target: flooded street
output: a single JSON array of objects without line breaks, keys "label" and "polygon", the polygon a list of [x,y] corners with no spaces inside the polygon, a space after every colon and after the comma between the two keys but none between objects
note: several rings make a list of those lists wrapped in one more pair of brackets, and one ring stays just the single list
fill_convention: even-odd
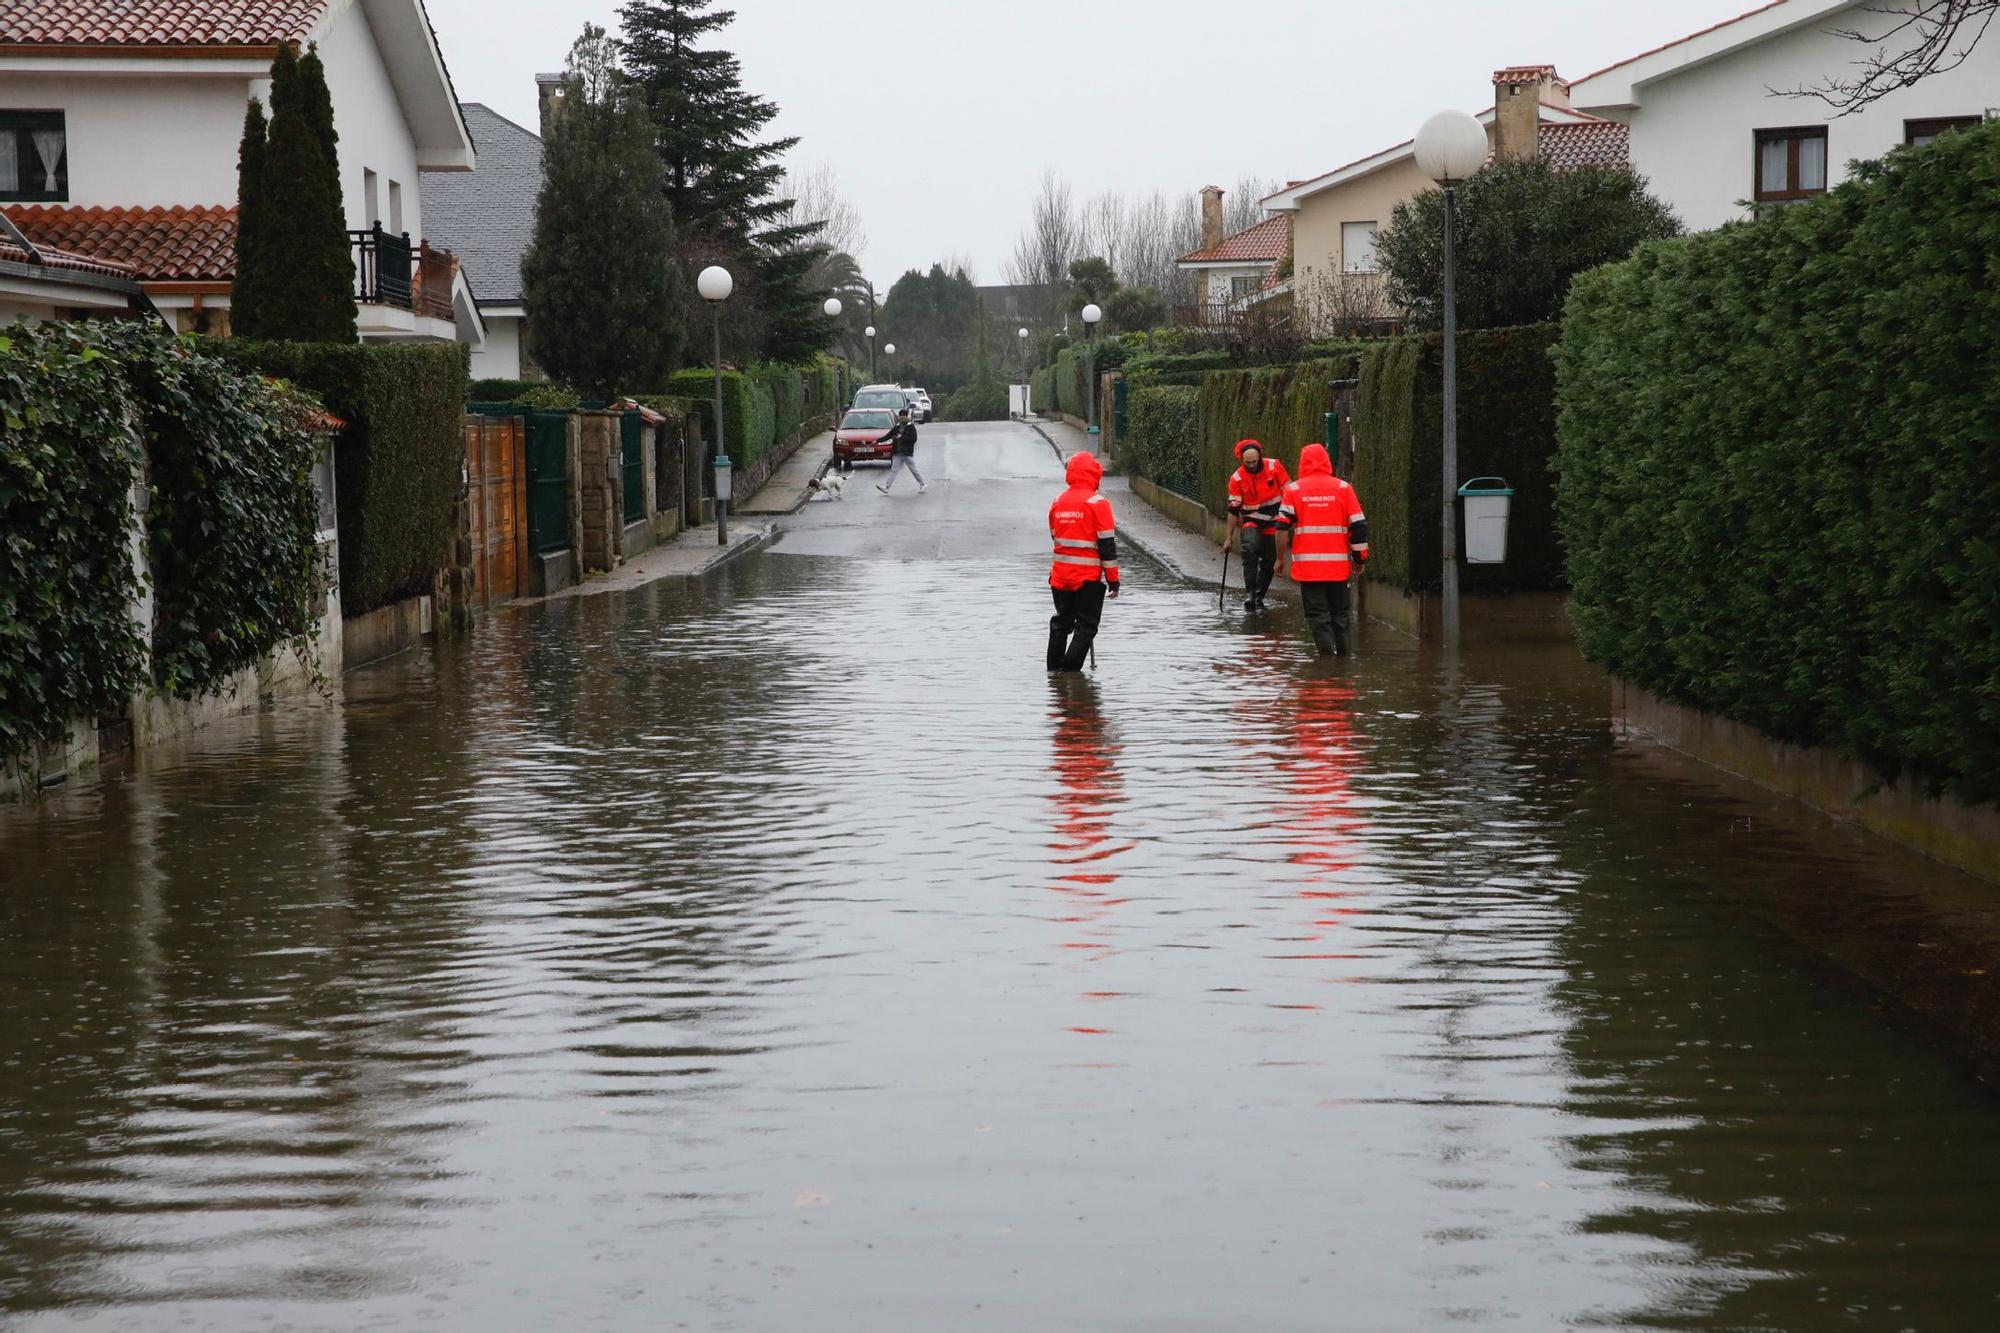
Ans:
[{"label": "flooded street", "polygon": [[[1612,742],[1606,682],[1565,648],[1470,649],[1461,665],[1373,624],[1352,667],[1310,664],[1292,589],[1262,629],[1128,552],[1127,595],[1109,607],[1094,676],[1054,683],[1044,672],[1046,509],[1061,476],[1050,448],[1021,426],[925,428],[926,495],[877,496],[865,471],[842,503],[807,506],[772,546],[710,579],[495,613],[468,640],[348,676],[342,702],[243,720],[134,772],[0,814],[0,1322],[11,1328],[1276,1330],[1481,1328],[1976,1329],[2000,1323],[2000,1103],[1941,1029],[1889,996],[1966,1013],[1937,978],[1984,973],[2000,896],[1673,757]],[[1954,957],[1911,980],[1916,936]]]}]

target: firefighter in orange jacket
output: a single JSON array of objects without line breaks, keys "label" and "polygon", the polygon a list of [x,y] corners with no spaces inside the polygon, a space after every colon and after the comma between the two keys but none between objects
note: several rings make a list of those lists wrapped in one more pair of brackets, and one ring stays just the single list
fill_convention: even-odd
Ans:
[{"label": "firefighter in orange jacket", "polygon": [[1240,533],[1240,547],[1246,593],[1245,610],[1261,610],[1277,567],[1280,513],[1284,491],[1291,478],[1281,461],[1266,458],[1260,442],[1248,438],[1239,442],[1234,453],[1241,464],[1228,481],[1228,504],[1232,539]]},{"label": "firefighter in orange jacket", "polygon": [[1054,501],[1048,514],[1053,548],[1053,560],[1049,581],[1055,605],[1047,647],[1048,671],[1082,671],[1099,627],[1105,598],[1119,596],[1120,580],[1112,505],[1097,490],[1104,470],[1096,456],[1080,452],[1069,458],[1065,472],[1069,487]]},{"label": "firefighter in orange jacket", "polygon": [[1285,488],[1280,511],[1292,577],[1299,584],[1305,617],[1321,656],[1347,655],[1350,643],[1349,582],[1365,565],[1369,555],[1369,524],[1353,486],[1335,476],[1329,454],[1322,444],[1312,443],[1301,450],[1299,479]]}]

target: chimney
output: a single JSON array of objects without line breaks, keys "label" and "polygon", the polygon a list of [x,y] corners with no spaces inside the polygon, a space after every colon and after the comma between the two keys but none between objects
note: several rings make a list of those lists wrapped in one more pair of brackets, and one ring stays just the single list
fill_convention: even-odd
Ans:
[{"label": "chimney", "polygon": [[1212,249],[1220,244],[1223,238],[1223,213],[1222,200],[1225,193],[1221,188],[1211,185],[1203,188],[1201,192],[1202,242],[1201,249],[1206,250]]},{"label": "chimney", "polygon": [[1540,158],[1539,130],[1544,103],[1566,109],[1569,105],[1569,85],[1559,78],[1553,65],[1509,67],[1496,72],[1493,77],[1495,92],[1494,151],[1496,161],[1534,161]]},{"label": "chimney", "polygon": [[552,107],[562,99],[562,74],[542,73],[535,76],[538,94],[539,130],[541,137],[547,138]]}]

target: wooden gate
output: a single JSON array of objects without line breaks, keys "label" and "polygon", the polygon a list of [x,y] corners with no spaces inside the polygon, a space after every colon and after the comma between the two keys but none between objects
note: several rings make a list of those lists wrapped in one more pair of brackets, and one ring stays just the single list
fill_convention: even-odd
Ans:
[{"label": "wooden gate", "polygon": [[468,480],[467,506],[475,581],[475,604],[486,607],[521,596],[526,590],[527,578],[525,433],[523,419],[517,416],[467,416],[464,421],[465,454]]}]

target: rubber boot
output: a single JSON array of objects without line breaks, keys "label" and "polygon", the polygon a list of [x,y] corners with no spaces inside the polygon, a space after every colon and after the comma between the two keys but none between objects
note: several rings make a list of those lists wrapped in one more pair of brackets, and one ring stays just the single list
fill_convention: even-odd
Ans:
[{"label": "rubber boot", "polygon": [[1065,670],[1064,660],[1069,637],[1059,618],[1052,618],[1050,623],[1046,657],[1047,671],[1054,672]]},{"label": "rubber boot", "polygon": [[1088,661],[1091,648],[1094,642],[1095,630],[1079,626],[1070,643],[1062,669],[1073,672],[1081,672]]}]

